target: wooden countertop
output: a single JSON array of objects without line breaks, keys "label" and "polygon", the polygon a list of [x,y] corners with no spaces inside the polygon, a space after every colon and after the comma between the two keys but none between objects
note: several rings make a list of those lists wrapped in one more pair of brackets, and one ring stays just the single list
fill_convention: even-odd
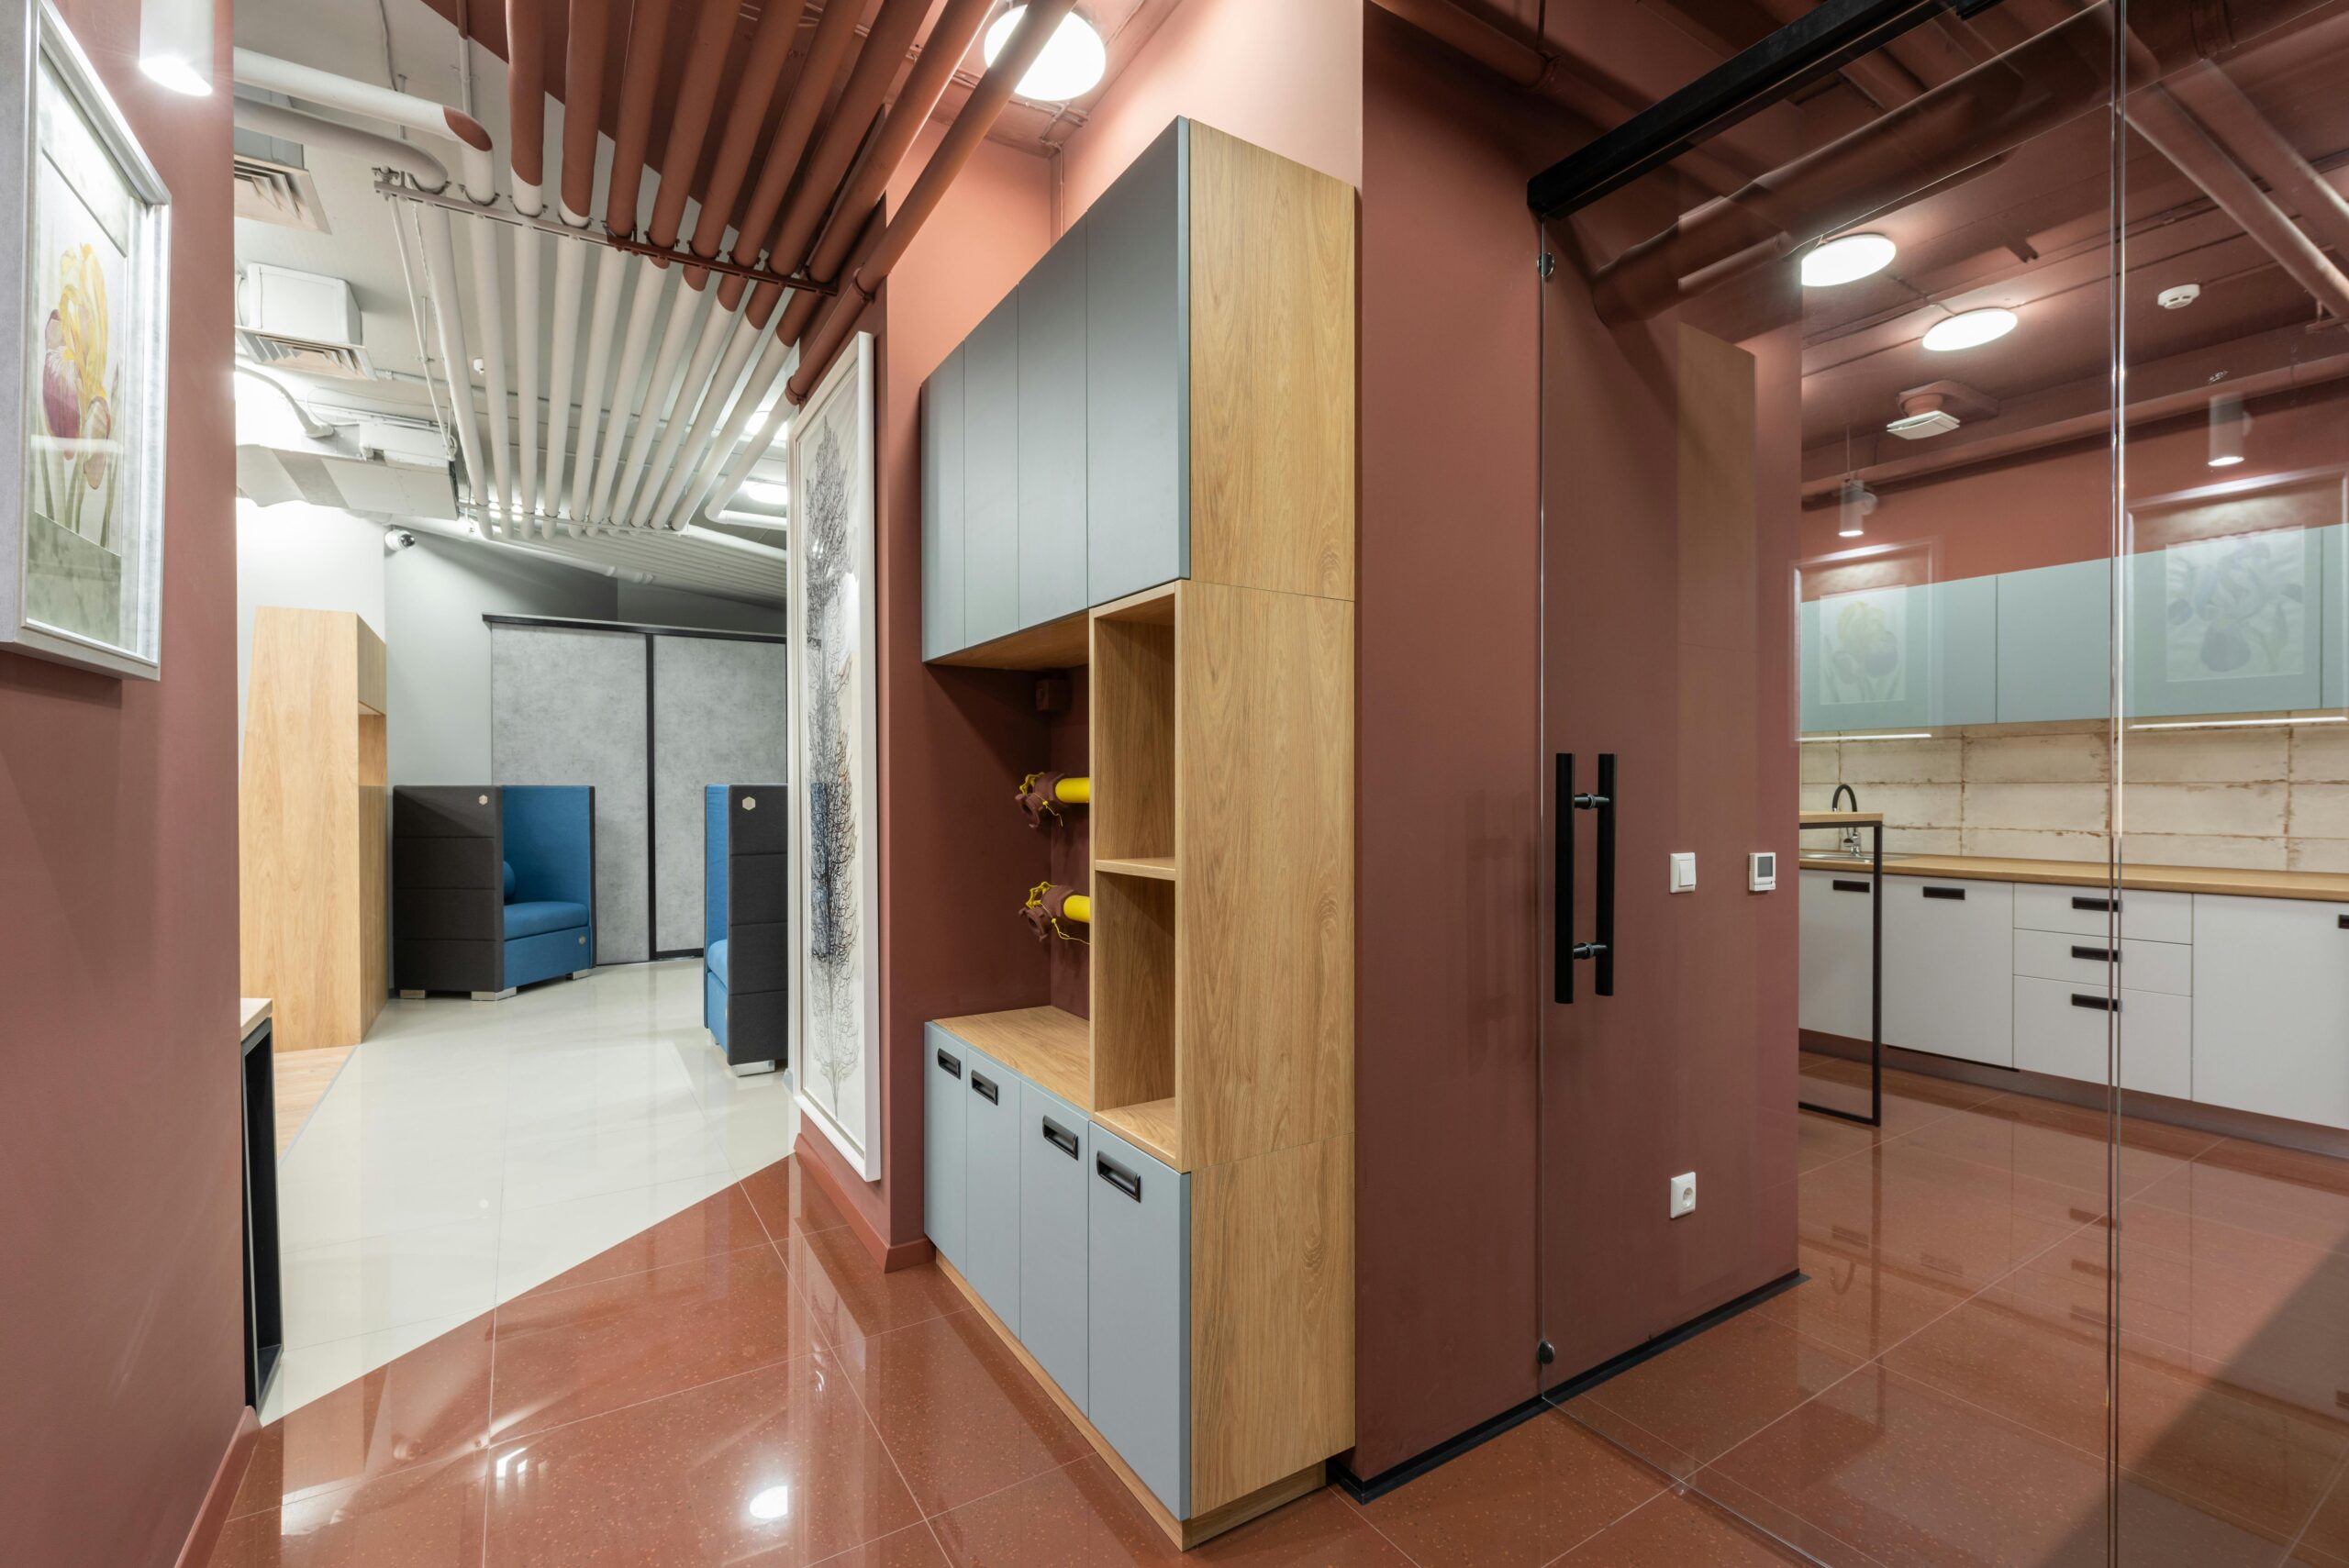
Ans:
[{"label": "wooden countertop", "polygon": [[1798,825],[1804,828],[1882,824],[1885,818],[1881,812],[1804,811],[1799,813]]},{"label": "wooden countertop", "polygon": [[239,1039],[240,1042],[250,1036],[256,1028],[268,1019],[271,1014],[271,1000],[267,998],[240,997],[239,1011],[240,1018]]},{"label": "wooden countertop", "polygon": [[[2288,898],[2349,903],[2349,874],[2152,865],[2124,865],[2121,878],[2121,887],[2140,890]],[[2101,862],[2072,862],[1962,856],[1886,855],[1884,871],[1891,874],[2095,887],[2107,884],[2108,868]],[[1868,862],[1840,856],[1802,856],[1801,869],[1865,873]]]},{"label": "wooden countertop", "polygon": [[1054,1006],[1041,1006],[935,1020],[940,1027],[1081,1110],[1091,1113],[1089,1023]]}]

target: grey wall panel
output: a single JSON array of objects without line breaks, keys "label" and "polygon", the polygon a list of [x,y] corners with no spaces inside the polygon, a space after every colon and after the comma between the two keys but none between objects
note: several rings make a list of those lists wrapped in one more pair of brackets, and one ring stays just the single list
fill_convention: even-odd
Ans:
[{"label": "grey wall panel", "polygon": [[653,868],[656,906],[655,948],[662,952],[697,950],[703,946],[704,788],[710,784],[787,783],[787,644],[674,636],[651,638],[653,706]]},{"label": "grey wall panel", "polygon": [[648,869],[651,823],[648,803],[646,639],[637,634],[499,625],[491,627],[491,762],[493,782],[502,784],[591,784],[596,787],[596,952],[601,962],[640,962],[651,957]]}]

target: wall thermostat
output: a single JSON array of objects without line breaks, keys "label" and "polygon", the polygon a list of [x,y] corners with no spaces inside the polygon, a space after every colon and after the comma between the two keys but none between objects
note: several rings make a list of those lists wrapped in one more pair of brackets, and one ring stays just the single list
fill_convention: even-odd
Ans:
[{"label": "wall thermostat", "polygon": [[1776,851],[1755,851],[1749,855],[1749,891],[1756,892],[1772,891],[1776,888],[1777,859]]}]

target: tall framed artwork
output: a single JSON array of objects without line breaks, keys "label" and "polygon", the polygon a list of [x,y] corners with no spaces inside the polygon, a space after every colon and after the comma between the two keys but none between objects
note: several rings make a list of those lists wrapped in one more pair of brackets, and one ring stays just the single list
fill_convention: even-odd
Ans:
[{"label": "tall framed artwork", "polygon": [[787,444],[790,494],[790,693],[796,939],[793,945],[794,1036],[790,1051],[796,1099],[803,1115],[870,1181],[880,1175],[881,1102],[878,931],[874,507],[873,337],[859,332],[841,354],[793,422]]},{"label": "tall framed artwork", "polygon": [[170,195],[54,6],[43,0],[20,10],[0,40],[0,205],[20,242],[0,247],[0,646],[117,675],[160,677]]}]

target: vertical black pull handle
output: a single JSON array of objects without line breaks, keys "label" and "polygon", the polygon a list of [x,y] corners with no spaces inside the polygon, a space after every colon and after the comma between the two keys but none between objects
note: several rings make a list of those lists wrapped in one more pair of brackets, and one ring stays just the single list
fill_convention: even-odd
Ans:
[{"label": "vertical black pull handle", "polygon": [[1615,948],[1616,816],[1617,789],[1616,753],[1601,753],[1598,759],[1598,790],[1596,804],[1598,818],[1596,924],[1594,995],[1603,996],[1613,995],[1613,963]]},{"label": "vertical black pull handle", "polygon": [[1575,800],[1573,754],[1562,752],[1555,756],[1553,902],[1553,1000],[1561,1005],[1574,1002],[1573,963],[1575,957],[1572,930],[1575,867],[1575,859],[1573,804]]},{"label": "vertical black pull handle", "polygon": [[[1615,875],[1615,753],[1599,753],[1598,792],[1585,795],[1574,789],[1574,759],[1571,753],[1556,753],[1555,862],[1553,880],[1553,997],[1558,1003],[1573,1003],[1572,964],[1583,961],[1594,962],[1594,995],[1613,995]],[[1572,937],[1575,867],[1573,811],[1593,810],[1598,816],[1598,862],[1595,891],[1595,930],[1592,941],[1576,943]]]}]

